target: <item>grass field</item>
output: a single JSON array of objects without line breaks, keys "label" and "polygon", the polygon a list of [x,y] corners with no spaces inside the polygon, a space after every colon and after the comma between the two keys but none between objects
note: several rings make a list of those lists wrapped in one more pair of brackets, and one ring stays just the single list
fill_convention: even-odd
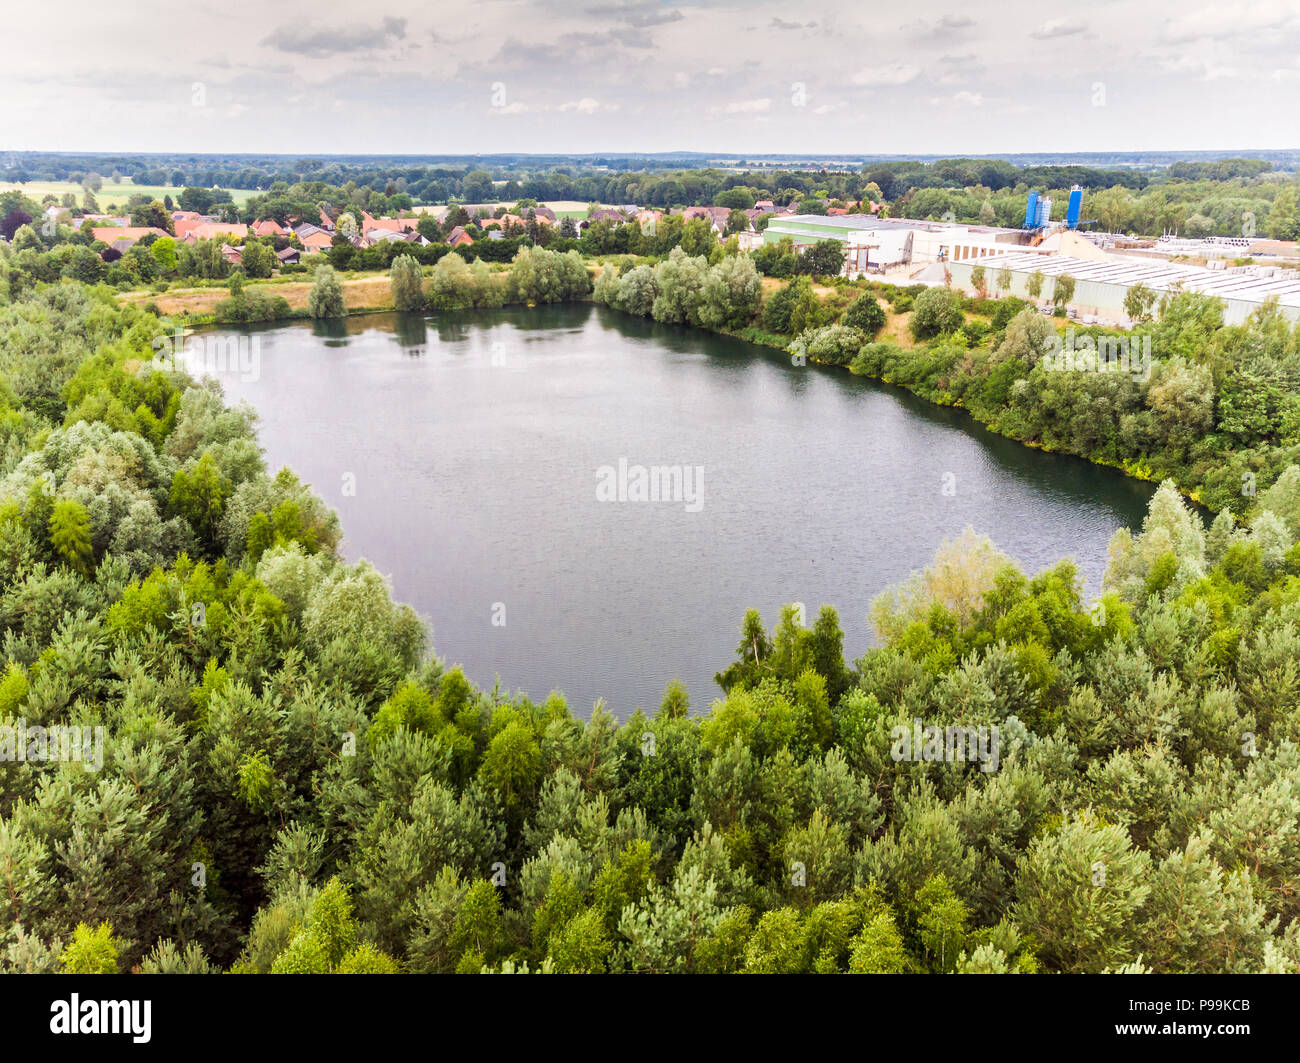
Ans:
[{"label": "grass field", "polygon": [[[543,201],[541,205],[546,206],[553,210],[558,218],[563,218],[567,217],[581,220],[587,217],[588,207],[587,202],[571,200],[567,201]],[[415,213],[431,213],[441,209],[441,205],[421,205],[413,208]],[[514,201],[501,200],[498,205],[514,208]],[[603,207],[612,207],[614,204],[599,204]]]},{"label": "grass field", "polygon": [[[102,211],[106,211],[112,205],[124,206],[131,195],[142,194],[161,200],[166,195],[171,195],[174,201],[178,200],[181,188],[173,186],[153,185],[138,185],[128,182],[117,182],[105,181],[100,191],[94,195]],[[79,185],[65,181],[32,181],[20,185],[9,182],[0,182],[0,193],[18,190],[38,202],[48,193],[61,198],[64,193],[73,193],[79,206],[83,203],[83,188]],[[258,192],[251,190],[230,190],[233,201],[241,204]]]},{"label": "grass field", "polygon": [[[229,297],[230,293],[227,287],[177,289],[163,293],[141,292],[126,293],[118,297],[121,302],[154,302],[163,314],[178,314],[184,311],[197,315],[211,313],[219,302]],[[386,272],[378,275],[341,280],[346,307],[350,310],[363,309],[391,309],[393,305],[389,278]],[[272,294],[285,297],[292,310],[306,309],[312,282],[309,278],[300,280],[289,280],[267,285],[248,285],[247,288],[266,287]]]}]

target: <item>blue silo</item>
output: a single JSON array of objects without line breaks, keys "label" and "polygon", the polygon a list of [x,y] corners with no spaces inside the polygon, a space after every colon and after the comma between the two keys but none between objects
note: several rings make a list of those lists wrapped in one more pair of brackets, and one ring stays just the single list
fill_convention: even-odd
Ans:
[{"label": "blue silo", "polygon": [[1052,200],[1049,196],[1044,196],[1039,199],[1037,211],[1038,209],[1037,227],[1044,227],[1050,224],[1051,218]]},{"label": "blue silo", "polygon": [[1035,191],[1029,191],[1024,223],[1023,227],[1027,229],[1036,227],[1037,223],[1037,213],[1038,193]]},{"label": "blue silo", "polygon": [[1066,219],[1068,228],[1073,229],[1077,228],[1081,213],[1082,191],[1081,186],[1075,185],[1072,189],[1069,196]]}]

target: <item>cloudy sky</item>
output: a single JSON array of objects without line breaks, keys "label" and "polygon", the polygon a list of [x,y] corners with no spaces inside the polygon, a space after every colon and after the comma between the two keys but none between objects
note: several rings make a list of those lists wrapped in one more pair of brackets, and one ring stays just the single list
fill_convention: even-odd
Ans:
[{"label": "cloudy sky", "polygon": [[24,3],[6,13],[9,46],[0,79],[0,150],[48,150],[342,153],[595,152],[688,150],[747,153],[966,153],[1166,149],[1300,147],[1294,111],[1300,98],[1300,0],[1259,0],[1242,9],[1190,0],[1103,0],[1073,5],[1004,0],[951,7],[931,2],[647,2],[643,0],[481,0],[461,5],[425,0],[274,2],[239,0],[201,6],[138,0],[127,9],[95,0],[63,0],[55,9]]}]

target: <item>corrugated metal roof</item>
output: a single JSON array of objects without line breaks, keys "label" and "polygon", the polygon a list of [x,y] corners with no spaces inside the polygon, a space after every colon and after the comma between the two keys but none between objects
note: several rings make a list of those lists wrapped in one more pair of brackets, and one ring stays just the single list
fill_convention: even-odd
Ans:
[{"label": "corrugated metal roof", "polygon": [[1213,270],[1202,267],[1151,260],[1125,260],[1093,261],[1066,256],[1011,253],[988,257],[978,262],[992,273],[1006,267],[1013,272],[1031,274],[1038,271],[1048,278],[1067,274],[1077,280],[1131,287],[1141,284],[1156,291],[1169,291],[1179,287],[1227,299],[1261,302],[1272,296],[1277,296],[1280,304],[1300,308],[1300,276],[1294,273],[1270,277],[1237,270]]},{"label": "corrugated metal roof", "polygon": [[783,231],[792,226],[800,227],[809,225],[860,230],[914,230],[932,232],[944,231],[999,234],[1004,233],[1018,233],[1022,230],[1001,227],[896,218],[881,218],[864,214],[860,215],[793,215],[773,217],[769,222],[768,228],[779,228]]}]

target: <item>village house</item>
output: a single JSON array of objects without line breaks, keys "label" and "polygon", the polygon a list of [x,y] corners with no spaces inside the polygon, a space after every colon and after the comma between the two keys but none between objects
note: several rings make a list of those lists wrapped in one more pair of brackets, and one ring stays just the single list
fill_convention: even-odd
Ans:
[{"label": "village house", "polygon": [[276,236],[282,236],[286,235],[286,230],[273,219],[269,218],[255,221],[252,227],[253,234],[259,237]]},{"label": "village house", "polygon": [[282,265],[297,265],[300,261],[300,252],[295,248],[291,247],[287,247],[275,254]]},{"label": "village house", "polygon": [[[188,223],[177,223],[177,237],[189,244],[193,244],[200,240],[211,239],[218,237],[238,237],[242,240],[248,236],[248,226],[243,224],[204,221],[192,226]],[[181,225],[185,225],[185,232],[181,232]]]},{"label": "village house", "polygon": [[725,234],[730,215],[730,208],[709,206],[711,207],[686,207],[682,212],[683,219],[688,222],[692,220],[703,219],[709,221],[711,228],[720,236]]},{"label": "village house", "polygon": [[242,253],[239,249],[228,244],[223,244],[221,248],[221,253],[224,260],[231,265],[238,265],[242,263]]},{"label": "village house", "polygon": [[462,226],[455,226],[448,235],[445,241],[449,246],[457,247],[473,243],[473,239]]},{"label": "village house", "polygon": [[376,219],[363,212],[364,229],[368,232],[374,230],[385,230],[397,233],[407,234],[417,232],[419,218],[380,218]]},{"label": "village house", "polygon": [[95,227],[91,230],[93,239],[109,245],[127,241],[127,247],[133,245],[145,236],[152,234],[159,237],[165,237],[169,235],[164,229],[154,227],[110,226],[108,227]]},{"label": "village house", "polygon": [[305,223],[298,226],[291,231],[297,236],[298,240],[309,253],[315,252],[326,251],[332,246],[333,236],[319,227]]}]

